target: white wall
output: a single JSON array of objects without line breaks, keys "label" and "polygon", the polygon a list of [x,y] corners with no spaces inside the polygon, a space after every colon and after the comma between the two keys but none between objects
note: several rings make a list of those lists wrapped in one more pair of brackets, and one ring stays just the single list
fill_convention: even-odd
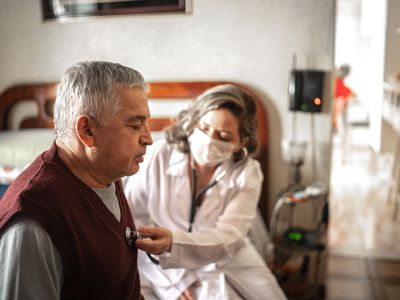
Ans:
[{"label": "white wall", "polygon": [[388,9],[387,16],[386,40],[385,63],[385,79],[388,80],[392,76],[396,74],[400,74],[400,0],[387,0]]},{"label": "white wall", "polygon": [[[280,151],[280,140],[290,134],[290,115],[287,108],[287,82],[293,53],[298,53],[298,67],[312,66],[324,69],[333,69],[333,64],[335,0],[229,0],[193,0],[193,13],[184,15],[177,14],[161,15],[138,15],[88,19],[84,22],[72,23],[42,23],[40,0],[0,0],[0,90],[19,82],[35,82],[58,81],[65,69],[78,61],[98,59],[119,62],[135,68],[142,72],[147,80],[229,80],[248,84],[255,89],[264,102],[269,119],[270,163],[270,200],[287,184],[287,164],[282,161]],[[330,160],[331,119],[329,112],[316,116],[317,140],[321,147],[318,156],[318,178],[329,183]],[[298,130],[305,140],[309,135],[309,116],[299,116]],[[305,167],[306,179],[310,177],[310,159]]]}]

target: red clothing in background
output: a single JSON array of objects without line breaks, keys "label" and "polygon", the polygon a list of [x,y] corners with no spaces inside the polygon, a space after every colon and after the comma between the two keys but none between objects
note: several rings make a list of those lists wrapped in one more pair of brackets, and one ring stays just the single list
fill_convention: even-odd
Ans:
[{"label": "red clothing in background", "polygon": [[347,104],[352,93],[351,89],[346,86],[343,78],[338,77],[335,81],[334,103],[333,120],[333,125],[335,129],[337,126],[337,121],[338,115],[340,115],[347,105]]},{"label": "red clothing in background", "polygon": [[352,94],[351,89],[348,88],[345,84],[343,79],[341,78],[337,78],[335,84],[335,95],[334,93],[335,100],[342,98],[347,102],[349,97]]}]

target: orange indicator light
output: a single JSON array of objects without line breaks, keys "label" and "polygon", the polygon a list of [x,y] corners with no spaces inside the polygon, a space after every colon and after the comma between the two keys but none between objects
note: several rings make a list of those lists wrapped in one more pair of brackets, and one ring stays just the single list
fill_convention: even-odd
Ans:
[{"label": "orange indicator light", "polygon": [[314,100],[314,104],[318,106],[321,105],[321,101],[322,102],[320,98],[315,98]]}]

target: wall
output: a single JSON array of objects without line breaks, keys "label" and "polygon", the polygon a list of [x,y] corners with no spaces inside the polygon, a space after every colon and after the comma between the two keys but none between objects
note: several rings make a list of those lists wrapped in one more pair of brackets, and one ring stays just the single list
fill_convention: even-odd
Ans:
[{"label": "wall", "polygon": [[387,0],[387,21],[386,34],[385,69],[385,79],[388,80],[392,76],[396,74],[400,74],[400,0]]},{"label": "wall", "polygon": [[[309,66],[329,70],[333,67],[335,0],[254,0],[250,1],[234,0],[193,0],[192,14],[141,15],[99,18],[93,18],[83,22],[66,23],[42,22],[40,0],[0,0],[0,63],[0,90],[19,82],[34,82],[57,81],[67,67],[79,61],[90,59],[114,61],[131,66],[142,72],[147,80],[227,80],[241,82],[254,88],[264,102],[269,118],[270,154],[270,199],[275,199],[276,194],[287,184],[287,165],[282,159],[280,147],[281,139],[290,136],[291,116],[287,108],[287,84],[293,53],[297,53],[299,67]],[[330,160],[331,122],[329,111],[315,117],[317,130],[316,137],[318,145],[317,179],[329,182]],[[299,137],[305,140],[309,139],[310,116],[300,115],[298,119]],[[309,157],[304,168],[306,181],[312,178]]]},{"label": "wall", "polygon": [[[394,81],[396,76],[400,76],[400,0],[387,0],[387,14],[386,25],[385,48],[384,78],[385,82],[388,82],[400,84],[400,80]],[[392,153],[394,148],[395,140],[397,134],[392,125],[390,125],[386,120],[381,120],[382,124],[382,131],[380,144],[381,148],[381,152],[387,152]]]}]

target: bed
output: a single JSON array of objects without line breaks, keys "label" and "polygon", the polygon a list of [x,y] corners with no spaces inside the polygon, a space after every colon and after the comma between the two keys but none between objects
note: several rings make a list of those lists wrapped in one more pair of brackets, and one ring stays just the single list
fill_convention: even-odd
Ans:
[{"label": "bed", "polygon": [[[42,84],[26,84],[16,85],[7,89],[0,94],[0,196],[10,182],[38,155],[49,147],[53,140],[53,130],[52,109],[56,95],[57,83],[46,83]],[[164,127],[172,123],[178,112],[188,106],[193,99],[207,89],[216,85],[227,83],[218,81],[204,81],[200,82],[149,82],[150,90],[148,94],[150,111],[152,115],[149,125],[154,139],[159,138]],[[265,179],[263,185],[259,203],[259,209],[267,225],[267,192],[268,188],[267,143],[267,119],[263,104],[251,88],[242,84],[238,84],[255,97],[257,104],[257,114],[259,150],[257,157],[261,164]]]}]

